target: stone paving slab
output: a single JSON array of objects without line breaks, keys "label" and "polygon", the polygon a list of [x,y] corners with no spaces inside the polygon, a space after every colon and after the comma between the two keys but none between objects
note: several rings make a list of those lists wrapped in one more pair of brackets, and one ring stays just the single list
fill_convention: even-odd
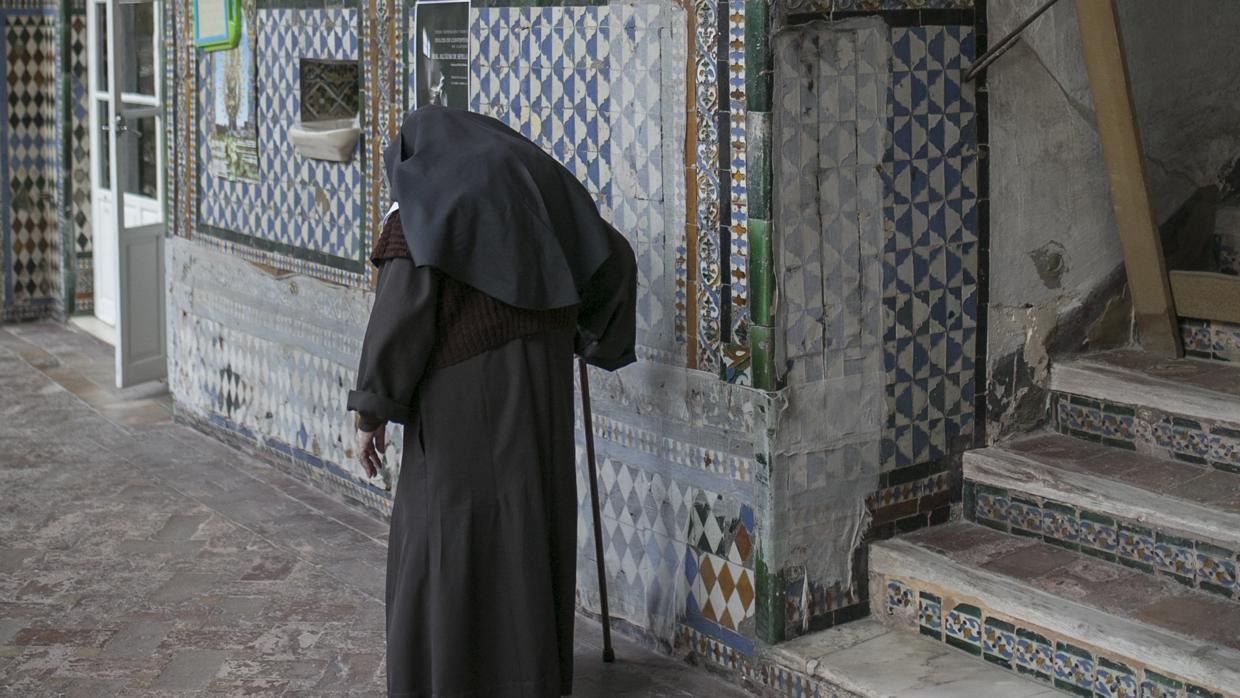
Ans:
[{"label": "stone paving slab", "polygon": [[[43,696],[376,696],[385,692],[383,591],[388,525],[214,439],[171,421],[171,402],[161,383],[118,390],[111,383],[111,348],[73,328],[48,322],[0,327],[0,457],[0,695]],[[578,618],[576,696],[746,696],[743,690],[623,637],[616,637],[617,664],[601,663],[601,628],[590,619]]]}]

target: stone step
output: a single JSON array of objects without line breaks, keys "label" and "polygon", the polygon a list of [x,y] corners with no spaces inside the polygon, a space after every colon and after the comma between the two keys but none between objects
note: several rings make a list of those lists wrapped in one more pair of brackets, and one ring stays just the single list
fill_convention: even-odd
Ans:
[{"label": "stone step", "polygon": [[1094,354],[1054,365],[1051,372],[1051,418],[1056,431],[1090,441],[1240,474],[1240,365],[1188,358],[1169,360],[1131,349]]},{"label": "stone step", "polygon": [[1237,578],[1240,549],[1240,475],[1105,446],[1046,432],[994,447],[967,452],[963,457],[965,517],[998,530],[1040,540],[1155,575],[1168,576],[1181,583],[1240,603],[1240,582]]},{"label": "stone step", "polygon": [[1073,551],[966,522],[957,522],[874,544],[870,551],[870,591],[879,618],[893,628],[919,633],[1024,676],[1035,677],[1059,689],[1085,696],[1171,695],[1176,696],[1235,696],[1240,684],[1240,605],[1180,585]]},{"label": "stone step", "polygon": [[992,696],[996,698],[1050,698],[1061,694],[1045,684],[965,656],[931,639],[894,630],[872,617],[806,635],[766,649],[763,659],[771,672],[783,675],[773,683],[803,687],[800,692],[793,691],[786,694],[820,698],[843,696],[862,696],[866,698],[946,698]]}]

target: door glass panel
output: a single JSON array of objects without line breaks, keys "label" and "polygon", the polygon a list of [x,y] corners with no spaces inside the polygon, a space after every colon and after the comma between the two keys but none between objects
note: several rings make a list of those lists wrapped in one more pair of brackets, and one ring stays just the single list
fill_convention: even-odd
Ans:
[{"label": "door glass panel", "polygon": [[117,4],[119,28],[127,39],[126,43],[120,50],[128,54],[118,67],[123,74],[118,75],[122,92],[154,96],[156,83],[155,66],[155,18],[153,2]]},{"label": "door glass panel", "polygon": [[95,3],[94,7],[96,19],[96,57],[95,55],[97,90],[106,92],[109,88],[109,79],[108,66],[109,50],[108,43],[109,29],[107,19],[107,5],[103,3]]},{"label": "door glass panel", "polygon": [[103,189],[110,189],[110,158],[109,139],[110,133],[108,129],[110,122],[109,102],[105,100],[98,100],[96,104],[99,128],[96,141],[92,146],[98,151],[99,175],[99,187]]},{"label": "door glass panel", "polygon": [[124,153],[118,157],[124,157],[129,165],[123,169],[125,181],[123,191],[128,194],[135,194],[151,198],[157,198],[159,181],[156,120],[154,116],[146,116],[138,118],[131,117],[126,119],[127,132],[118,141],[118,150]]}]

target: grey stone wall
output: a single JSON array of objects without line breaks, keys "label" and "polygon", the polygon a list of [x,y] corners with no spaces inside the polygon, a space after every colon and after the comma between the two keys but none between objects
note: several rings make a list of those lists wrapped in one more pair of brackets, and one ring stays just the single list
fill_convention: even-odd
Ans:
[{"label": "grey stone wall", "polygon": [[[990,438],[1029,427],[1040,403],[1050,354],[1098,347],[1128,341],[1121,252],[1072,2],[1061,2],[1026,30],[1015,47],[989,68],[991,233],[988,361]],[[1240,30],[1240,5],[1224,0],[1188,0],[1175,3],[1127,2],[1119,5],[1138,118],[1146,151],[1151,196],[1158,220],[1164,221],[1200,187],[1219,183],[1240,156],[1240,54],[1234,50],[1234,38]],[[1030,0],[994,0],[987,5],[991,44],[1010,31],[1038,5]]]}]

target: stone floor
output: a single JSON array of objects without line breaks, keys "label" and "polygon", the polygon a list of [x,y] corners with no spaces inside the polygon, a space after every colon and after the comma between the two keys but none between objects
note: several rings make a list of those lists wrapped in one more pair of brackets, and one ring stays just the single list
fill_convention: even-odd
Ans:
[{"label": "stone floor", "polygon": [[[113,387],[111,348],[81,332],[53,322],[0,327],[0,530],[0,694],[24,696],[191,696],[220,695],[373,696],[383,694],[383,601],[386,524],[198,432],[172,422],[170,397],[160,383],[120,391]],[[743,696],[747,694],[703,672],[620,637],[616,639],[617,664],[605,665],[600,661],[601,632],[596,622],[578,618],[576,696]]]}]

